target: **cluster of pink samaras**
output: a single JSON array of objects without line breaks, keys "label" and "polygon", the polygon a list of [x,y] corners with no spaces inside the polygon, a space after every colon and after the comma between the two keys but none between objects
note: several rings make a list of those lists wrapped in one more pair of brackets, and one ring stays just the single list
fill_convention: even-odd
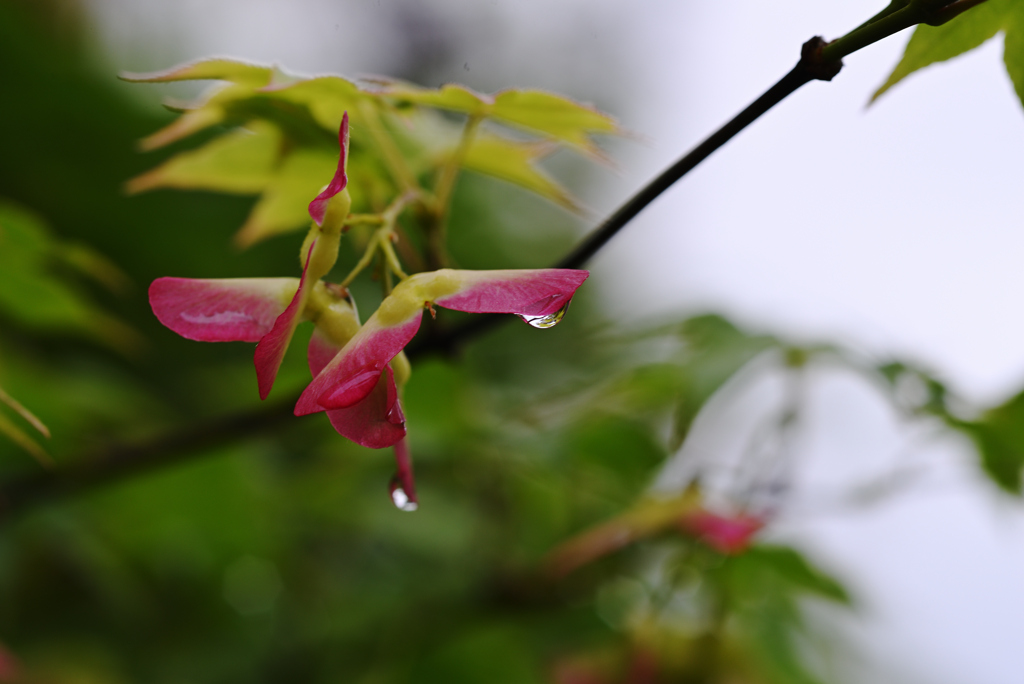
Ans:
[{"label": "cluster of pink samaras", "polygon": [[325,190],[309,204],[309,212],[315,224],[305,248],[301,278],[207,279],[161,278],[153,282],[148,293],[154,313],[164,325],[188,339],[213,342],[234,341],[256,342],[255,362],[260,398],[267,398],[297,324],[310,319],[316,327],[308,348],[308,362],[313,379],[296,404],[295,415],[325,411],[336,431],[360,445],[376,449],[395,445],[398,470],[392,488],[395,501],[412,509],[416,501],[405,437],[406,429],[395,378],[396,369],[408,367],[404,357],[395,360],[417,332],[424,308],[435,305],[467,313],[514,313],[538,328],[555,324],[576,290],[588,276],[588,271],[561,269],[470,271],[445,269],[416,274],[399,283],[364,324],[360,324],[355,308],[344,289],[321,280],[337,259],[337,242],[349,204],[343,204],[341,219],[330,218],[331,202],[348,185],[345,171],[348,125],[347,113],[338,132],[341,151],[337,172]]}]

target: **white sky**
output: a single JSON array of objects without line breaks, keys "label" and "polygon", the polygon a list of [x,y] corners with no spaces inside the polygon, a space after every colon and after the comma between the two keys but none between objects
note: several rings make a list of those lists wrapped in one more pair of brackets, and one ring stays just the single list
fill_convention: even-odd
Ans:
[{"label": "white sky", "polygon": [[[896,355],[923,363],[974,402],[996,402],[1024,384],[1024,318],[1016,315],[1024,288],[1021,171],[1024,166],[1024,113],[1001,66],[1001,40],[949,64],[919,73],[865,110],[869,95],[896,64],[906,33],[847,58],[845,70],[830,84],[812,83],[773,110],[650,207],[595,260],[593,282],[604,286],[624,325],[671,312],[722,311],[753,327],[806,339],[839,339],[873,356]],[[581,0],[479,0],[475,3],[433,0],[440,16],[473,20],[479,31],[452,58],[464,71],[449,76],[486,90],[515,85],[549,87],[622,109],[612,112],[644,141],[613,145],[620,173],[604,172],[586,199],[601,214],[614,207],[793,67],[802,42],[816,34],[835,38],[883,7],[884,0],[813,0],[704,2]],[[858,616],[843,625],[863,650],[862,681],[1020,683],[1018,652],[1024,628],[1024,513],[965,468],[968,450],[954,439],[912,447],[910,458],[932,470],[922,487],[871,508],[826,514],[809,503],[780,519],[778,536],[814,549],[816,556],[844,573],[863,604]],[[202,0],[90,0],[112,66],[141,72],[210,54],[229,54],[309,72],[386,73],[401,47],[387,28],[397,0]],[[899,423],[863,384],[840,372],[820,371],[812,384],[812,414],[800,448],[807,461],[801,480],[811,493],[891,468],[918,430]]]}]

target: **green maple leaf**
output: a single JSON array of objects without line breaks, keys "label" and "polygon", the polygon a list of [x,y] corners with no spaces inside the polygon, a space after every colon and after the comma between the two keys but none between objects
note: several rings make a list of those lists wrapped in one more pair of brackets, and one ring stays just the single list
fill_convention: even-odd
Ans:
[{"label": "green maple leaf", "polygon": [[912,73],[927,66],[953,58],[978,47],[1001,32],[1004,36],[1004,63],[1019,98],[1024,102],[1024,3],[1020,0],[989,0],[967,11],[950,22],[937,27],[922,25],[918,26],[908,44],[901,60],[884,84],[873,94],[872,101]]},{"label": "green maple leaf", "polygon": [[[537,162],[560,146],[576,149],[601,160],[603,155],[590,136],[620,132],[613,119],[591,107],[544,91],[512,89],[486,96],[461,86],[447,85],[435,90],[393,81],[356,83],[340,76],[300,77],[274,67],[223,59],[209,59],[150,74],[121,74],[125,81],[145,83],[208,79],[221,82],[196,102],[169,106],[181,116],[141,141],[142,150],[157,149],[218,125],[227,130],[198,148],[178,153],[161,165],[127,182],[126,189],[132,193],[164,188],[214,191],[260,197],[235,240],[243,248],[271,236],[308,226],[307,204],[333,172],[337,161],[336,132],[343,113],[350,112],[353,134],[349,169],[358,211],[367,211],[398,190],[380,159],[378,144],[370,134],[373,119],[383,123],[413,176],[432,174],[456,150],[455,137],[461,129],[435,110],[446,110],[496,121],[532,135],[527,141],[482,132],[476,138],[462,161],[463,168],[517,185],[571,211],[580,211],[577,201],[541,169]],[[452,144],[437,144],[451,138]]]}]

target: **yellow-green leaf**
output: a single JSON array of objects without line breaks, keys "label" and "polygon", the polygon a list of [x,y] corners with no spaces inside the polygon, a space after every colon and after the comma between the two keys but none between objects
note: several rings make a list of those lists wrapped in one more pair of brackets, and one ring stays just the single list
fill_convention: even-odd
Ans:
[{"label": "yellow-green leaf", "polygon": [[567,98],[540,90],[506,90],[497,94],[490,114],[496,119],[529,130],[539,132],[591,154],[601,155],[599,151],[590,139],[590,133],[613,134],[618,133],[618,127],[614,119],[590,106],[579,103]]},{"label": "yellow-green leaf", "polygon": [[255,87],[262,87],[272,82],[280,73],[277,68],[230,59],[214,58],[184,64],[160,71],[144,73],[122,72],[119,77],[123,80],[136,83],[158,83],[189,80],[223,80]]},{"label": "yellow-green leaf", "polygon": [[391,83],[382,92],[400,103],[409,103],[461,112],[468,115],[489,117],[515,127],[546,136],[595,156],[602,155],[589,136],[596,133],[613,134],[619,131],[615,120],[592,107],[555,94],[539,90],[512,89],[499,92],[492,96],[478,93],[464,86],[448,84],[435,91],[404,83]]},{"label": "yellow-green leaf", "polygon": [[948,60],[980,46],[1001,31],[1005,34],[1004,61],[1019,96],[1024,102],[1024,4],[1016,0],[989,0],[968,10],[945,24],[935,27],[922,24],[916,28],[900,61],[886,81],[873,95],[872,102],[897,83],[916,71],[933,64]]},{"label": "yellow-green leaf", "polygon": [[158,188],[201,189],[240,194],[256,194],[262,191],[273,178],[281,149],[282,137],[276,126],[256,121],[247,129],[239,129],[214,140],[199,149],[178,154],[160,166],[127,182],[126,188],[131,194]]},{"label": "yellow-green leaf", "polygon": [[206,106],[185,112],[172,123],[139,141],[139,148],[143,151],[151,151],[175,142],[214,125],[221,123],[225,119],[226,113],[222,107],[212,106]]},{"label": "yellow-green leaf", "polygon": [[401,103],[408,103],[461,112],[470,115],[485,115],[494,100],[489,96],[478,93],[467,87],[455,84],[446,84],[437,89],[429,89],[403,82],[389,82],[381,93]]},{"label": "yellow-green leaf", "polygon": [[504,180],[536,193],[573,212],[579,212],[581,207],[568,191],[537,167],[535,162],[550,153],[553,149],[550,143],[520,142],[488,134],[479,134],[468,149],[463,162],[464,168],[483,174]]},{"label": "yellow-green leaf", "polygon": [[359,118],[358,105],[361,100],[375,96],[362,90],[354,83],[340,76],[321,76],[277,87],[267,88],[259,91],[268,97],[306,106],[318,124],[327,130],[336,132],[344,112],[348,111],[354,124]]}]

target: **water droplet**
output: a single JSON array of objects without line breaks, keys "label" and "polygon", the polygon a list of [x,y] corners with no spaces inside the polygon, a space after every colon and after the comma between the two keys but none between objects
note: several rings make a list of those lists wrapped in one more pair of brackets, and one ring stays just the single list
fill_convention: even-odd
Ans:
[{"label": "water droplet", "polygon": [[534,328],[545,329],[553,327],[559,323],[564,317],[569,307],[571,300],[565,303],[560,309],[553,313],[545,315],[537,316],[522,314],[516,314],[525,322]]},{"label": "water droplet", "polygon": [[392,479],[389,486],[391,498],[395,506],[400,510],[408,512],[416,511],[418,507],[417,503],[411,500],[402,486],[397,473]]},{"label": "water droplet", "polygon": [[405,421],[405,417],[400,405],[400,402],[396,399],[394,404],[387,410],[385,417],[388,422],[397,425],[402,425]]}]

